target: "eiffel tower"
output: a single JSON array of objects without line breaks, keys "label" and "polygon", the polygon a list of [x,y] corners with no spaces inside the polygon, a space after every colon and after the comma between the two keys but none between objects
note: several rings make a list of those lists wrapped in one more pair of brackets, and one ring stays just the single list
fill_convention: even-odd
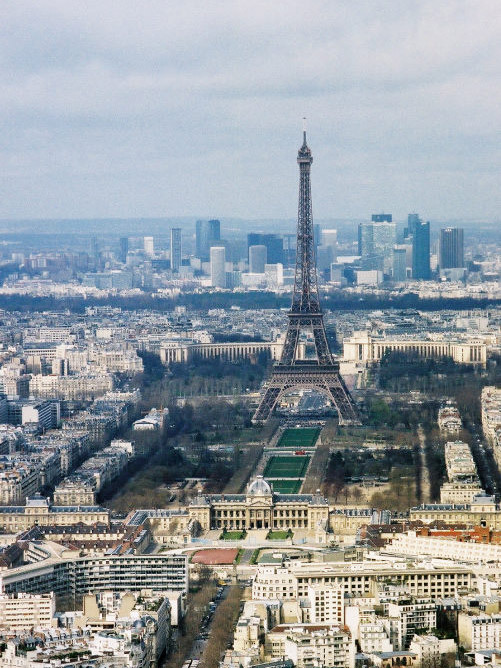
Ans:
[{"label": "eiffel tower", "polygon": [[[303,144],[299,150],[297,159],[300,174],[295,279],[291,309],[288,314],[289,321],[285,341],[280,360],[273,368],[271,377],[266,385],[259,405],[253,417],[255,423],[264,422],[269,418],[281,396],[291,390],[309,388],[319,391],[327,397],[337,410],[340,424],[360,424],[357,410],[339,371],[339,363],[333,359],[328,345],[318,291],[314,248],[310,172],[313,159],[306,140],[306,131],[303,130]],[[301,332],[307,330],[312,332],[317,360],[298,359],[298,346]]]}]

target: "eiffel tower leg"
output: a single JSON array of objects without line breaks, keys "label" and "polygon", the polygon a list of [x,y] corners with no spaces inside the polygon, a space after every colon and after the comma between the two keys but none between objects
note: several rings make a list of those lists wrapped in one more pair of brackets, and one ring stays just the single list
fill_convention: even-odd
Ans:
[{"label": "eiffel tower leg", "polygon": [[265,392],[255,413],[252,419],[253,424],[266,421],[270,416],[274,409],[278,399],[282,391],[282,387],[268,387]]},{"label": "eiffel tower leg", "polygon": [[328,395],[338,412],[339,422],[340,425],[346,425],[353,424],[357,425],[361,424],[360,418],[346,386],[341,376],[339,375],[324,385]]},{"label": "eiffel tower leg", "polygon": [[320,364],[327,364],[331,363],[331,356],[327,340],[324,326],[322,320],[318,320],[313,322],[312,323],[312,329],[318,362]]},{"label": "eiffel tower leg", "polygon": [[280,362],[282,364],[292,364],[296,356],[300,330],[296,322],[290,321],[286,334],[284,345],[282,351]]}]

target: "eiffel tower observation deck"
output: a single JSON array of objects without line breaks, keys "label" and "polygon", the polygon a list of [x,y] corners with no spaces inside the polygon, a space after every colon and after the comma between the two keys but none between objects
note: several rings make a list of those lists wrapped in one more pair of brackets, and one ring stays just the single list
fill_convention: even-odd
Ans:
[{"label": "eiffel tower observation deck", "polygon": [[[318,289],[313,228],[310,172],[313,158],[303,130],[303,143],[299,150],[297,160],[300,172],[295,279],[291,308],[288,314],[289,321],[280,361],[273,368],[272,375],[263,388],[263,395],[252,421],[258,423],[266,421],[273,412],[282,395],[298,389],[313,389],[325,395],[336,409],[340,424],[359,424],[360,422],[355,404],[339,372],[339,364],[332,357],[327,340]],[[317,359],[298,359],[298,348],[301,334],[308,331],[312,334]]]}]

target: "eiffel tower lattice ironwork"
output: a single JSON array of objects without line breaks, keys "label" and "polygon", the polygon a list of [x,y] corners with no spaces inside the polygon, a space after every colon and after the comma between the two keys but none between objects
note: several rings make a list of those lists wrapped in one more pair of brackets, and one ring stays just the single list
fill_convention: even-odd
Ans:
[{"label": "eiffel tower lattice ironwork", "polygon": [[[288,314],[289,322],[280,361],[274,365],[271,377],[266,384],[262,398],[253,418],[253,422],[262,422],[268,419],[282,395],[297,388],[309,388],[317,390],[326,396],[337,410],[340,424],[356,424],[360,422],[356,407],[339,371],[339,363],[332,358],[326,335],[318,291],[313,233],[310,171],[313,160],[311,152],[306,140],[306,131],[303,131],[303,144],[299,149],[297,161],[300,173],[295,280],[291,309]],[[316,360],[299,359],[298,348],[301,333],[308,330],[312,333],[316,354]]]}]

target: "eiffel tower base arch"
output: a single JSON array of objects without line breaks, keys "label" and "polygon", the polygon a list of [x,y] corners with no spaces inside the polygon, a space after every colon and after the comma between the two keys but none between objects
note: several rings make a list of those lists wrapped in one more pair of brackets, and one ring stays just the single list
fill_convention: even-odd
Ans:
[{"label": "eiffel tower base arch", "polygon": [[335,364],[321,366],[296,363],[290,366],[278,365],[273,369],[272,376],[268,382],[259,405],[253,417],[253,423],[257,424],[265,422],[273,412],[282,395],[294,389],[313,389],[323,394],[331,403],[337,411],[340,425],[357,425],[361,422],[348,390],[339,372],[339,366]]}]

